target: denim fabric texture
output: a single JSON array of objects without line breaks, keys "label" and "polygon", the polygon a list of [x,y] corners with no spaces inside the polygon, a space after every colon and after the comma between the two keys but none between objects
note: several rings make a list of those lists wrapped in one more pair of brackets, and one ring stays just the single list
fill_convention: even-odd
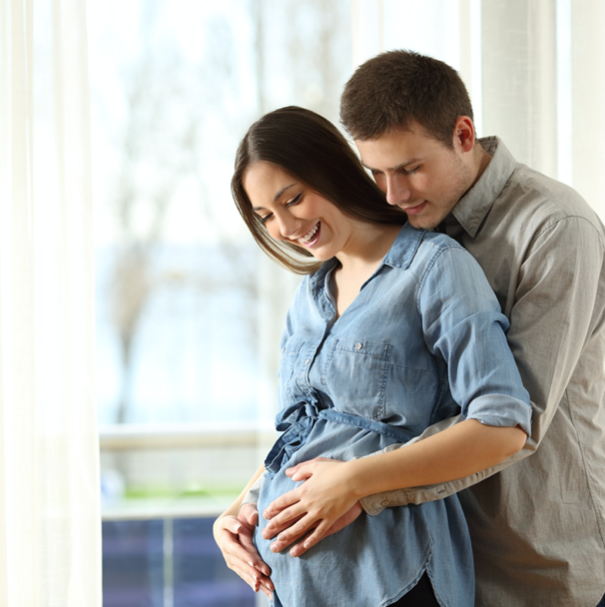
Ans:
[{"label": "denim fabric texture", "polygon": [[[289,312],[283,338],[279,382],[280,409],[275,424],[283,433],[267,457],[267,470],[259,498],[259,513],[274,499],[298,485],[284,474],[287,467],[320,455],[348,461],[417,436],[430,424],[461,412],[466,418],[497,426],[520,426],[529,433],[531,412],[528,398],[506,341],[507,322],[478,264],[459,244],[442,234],[416,230],[405,224],[383,262],[339,319],[329,285],[338,260],[331,260],[301,283]],[[266,522],[262,518],[254,538],[261,555],[272,569],[276,607],[316,607],[320,605],[358,605],[384,607],[404,596],[427,572],[439,603],[445,607],[467,607],[474,602],[473,562],[467,525],[456,495],[426,503],[386,509],[376,517],[363,516],[343,530],[327,538],[297,559],[285,552],[274,554],[260,534]]]},{"label": "denim fabric texture", "polygon": [[599,603],[596,607],[605,607],[605,594]]}]

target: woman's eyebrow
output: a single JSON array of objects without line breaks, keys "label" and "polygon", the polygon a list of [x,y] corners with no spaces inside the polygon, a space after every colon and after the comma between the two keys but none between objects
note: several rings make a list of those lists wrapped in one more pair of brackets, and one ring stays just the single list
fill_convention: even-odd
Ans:
[{"label": "woman's eyebrow", "polygon": [[[290,188],[296,185],[296,183],[292,183],[284,187],[275,194],[273,201],[275,202]],[[262,207],[252,207],[252,210],[255,211],[263,210],[265,208],[261,206]]]},{"label": "woman's eyebrow", "polygon": [[281,197],[284,192],[295,185],[297,184],[293,183],[291,184],[286,186],[277,192],[275,196],[274,197],[274,202],[275,202]]}]

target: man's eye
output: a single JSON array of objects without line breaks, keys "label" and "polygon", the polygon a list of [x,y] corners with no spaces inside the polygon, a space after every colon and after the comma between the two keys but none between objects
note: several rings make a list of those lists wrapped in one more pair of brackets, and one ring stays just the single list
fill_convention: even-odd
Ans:
[{"label": "man's eye", "polygon": [[289,206],[294,205],[299,202],[300,202],[302,195],[302,193],[299,193],[299,194],[289,201],[287,201],[286,206]]},{"label": "man's eye", "polygon": [[403,169],[403,172],[407,175],[411,175],[415,173],[419,170],[420,166],[418,166],[411,169]]}]

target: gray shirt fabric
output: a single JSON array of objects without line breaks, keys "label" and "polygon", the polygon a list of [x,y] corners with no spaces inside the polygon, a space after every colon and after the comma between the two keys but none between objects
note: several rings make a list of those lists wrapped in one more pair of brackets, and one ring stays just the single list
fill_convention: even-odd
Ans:
[{"label": "gray shirt fabric", "polygon": [[[368,513],[377,516],[384,507],[431,501],[459,491],[472,536],[476,570],[478,607],[532,607],[544,605],[595,607],[605,591],[605,328],[605,231],[595,213],[574,190],[516,162],[499,138],[491,137],[479,141],[493,159],[474,187],[459,201],[442,226],[475,257],[483,269],[511,325],[507,337],[525,386],[532,397],[532,434],[523,450],[502,464],[464,479],[433,486],[394,491],[365,497],[361,502]],[[426,430],[421,439],[455,422],[448,420]]]}]

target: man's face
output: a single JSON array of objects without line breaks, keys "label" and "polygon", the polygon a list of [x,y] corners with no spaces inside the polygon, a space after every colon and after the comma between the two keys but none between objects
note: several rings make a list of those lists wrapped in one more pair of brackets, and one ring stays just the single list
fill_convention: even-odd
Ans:
[{"label": "man's face", "polygon": [[454,140],[454,148],[448,148],[444,144],[428,134],[422,126],[414,122],[409,130],[400,130],[389,132],[374,140],[355,141],[363,163],[372,173],[379,188],[386,193],[386,197],[389,204],[398,206],[406,212],[411,225],[417,228],[434,228],[447,216],[464,193],[471,187],[473,180],[469,152],[465,152]]}]

